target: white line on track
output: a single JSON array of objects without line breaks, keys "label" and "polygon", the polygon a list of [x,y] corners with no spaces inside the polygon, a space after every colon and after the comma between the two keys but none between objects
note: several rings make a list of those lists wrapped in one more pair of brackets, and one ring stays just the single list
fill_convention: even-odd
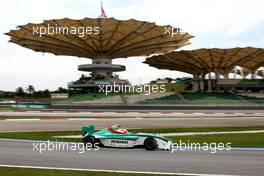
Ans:
[{"label": "white line on track", "polygon": [[5,121],[29,121],[42,120],[40,119],[34,118],[34,119],[29,118],[27,119],[5,119]]},{"label": "white line on track", "polygon": [[[186,173],[178,173],[160,172],[153,172],[135,171],[130,171],[112,170],[108,170],[90,169],[73,168],[69,168],[51,167],[47,167],[31,166],[27,166],[9,165],[0,165],[0,167],[5,167],[20,168],[37,169],[55,170],[62,170],[79,171],[97,172],[115,173],[126,173],[141,174],[145,174],[162,175],[177,175],[194,176],[231,176],[231,175],[226,175],[208,174],[204,174]],[[235,176],[233,174],[232,176]]]}]

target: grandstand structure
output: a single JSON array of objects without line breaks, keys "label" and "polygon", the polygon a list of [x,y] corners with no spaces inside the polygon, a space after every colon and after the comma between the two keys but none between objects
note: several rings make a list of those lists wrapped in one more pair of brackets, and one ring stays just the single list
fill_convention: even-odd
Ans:
[{"label": "grandstand structure", "polygon": [[158,98],[154,99],[145,99],[147,100],[136,102],[139,104],[157,104],[178,105],[186,104],[197,105],[215,105],[220,104],[225,105],[244,104],[254,104],[263,105],[264,99],[264,95],[260,96],[260,94],[244,93],[236,94],[238,93],[227,92],[209,93],[185,92],[183,93],[175,93],[168,95],[162,96]]},{"label": "grandstand structure", "polygon": [[[231,89],[233,91],[245,91],[253,89],[257,91],[263,91],[264,87],[264,79],[256,79],[256,77],[263,78],[264,54],[264,49],[260,48],[246,47],[244,48],[229,48],[225,49],[221,48],[205,48],[193,50],[187,50],[175,51],[166,54],[153,56],[146,59],[144,63],[156,68],[161,69],[175,70],[188,73],[193,75],[193,92],[208,92]],[[241,79],[231,79],[231,74],[239,74],[243,75]],[[249,74],[251,78],[247,78]],[[241,68],[239,71],[236,69]]]},{"label": "grandstand structure", "polygon": [[231,73],[233,73],[233,77],[234,79],[238,77],[239,75],[240,77],[240,78],[244,79],[249,78],[253,79],[260,78],[264,78],[264,68],[263,66],[259,68],[253,72],[252,72],[249,70],[245,68],[241,67],[237,67],[232,70]]}]

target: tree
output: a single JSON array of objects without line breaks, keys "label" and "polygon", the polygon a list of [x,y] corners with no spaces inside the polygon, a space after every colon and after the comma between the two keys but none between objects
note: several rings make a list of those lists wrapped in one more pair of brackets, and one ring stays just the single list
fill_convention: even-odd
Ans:
[{"label": "tree", "polygon": [[41,98],[42,96],[42,92],[40,91],[35,91],[32,95],[32,97],[37,98]]},{"label": "tree", "polygon": [[28,85],[28,87],[26,89],[27,93],[31,95],[34,94],[35,90],[34,86],[32,85]]},{"label": "tree", "polygon": [[13,92],[3,92],[2,97],[3,98],[14,98],[15,97],[15,93]]},{"label": "tree", "polygon": [[20,97],[25,95],[24,89],[22,87],[18,87],[16,90],[16,96],[19,96]]},{"label": "tree", "polygon": [[56,92],[59,93],[67,93],[69,91],[66,89],[61,87],[60,86]]},{"label": "tree", "polygon": [[48,98],[50,97],[50,91],[47,89],[43,91],[42,94],[43,97]]}]

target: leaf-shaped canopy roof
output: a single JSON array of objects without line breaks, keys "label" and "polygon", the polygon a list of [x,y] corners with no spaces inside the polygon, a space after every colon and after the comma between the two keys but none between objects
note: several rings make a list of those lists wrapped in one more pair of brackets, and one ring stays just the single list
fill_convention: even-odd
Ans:
[{"label": "leaf-shaped canopy roof", "polygon": [[[132,19],[128,20],[118,20],[114,18],[85,18],[78,20],[66,18],[61,19],[45,20],[43,23],[37,24],[30,23],[25,25],[19,26],[17,30],[12,30],[5,34],[11,37],[10,41],[19,45],[33,50],[39,52],[45,52],[52,53],[56,55],[65,55],[90,58],[92,59],[103,58],[107,58],[111,59],[118,58],[124,58],[132,56],[147,56],[152,54],[156,54],[169,52],[189,44],[189,39],[193,37],[187,33],[178,33],[172,36],[172,35],[165,34],[167,29],[173,27],[169,26],[159,26],[154,23]],[[94,29],[98,26],[100,30],[99,34],[84,35],[76,34],[62,33],[46,34],[41,36],[34,34],[34,29],[47,28],[49,27],[62,27],[79,29],[89,27]]]},{"label": "leaf-shaped canopy roof", "polygon": [[240,66],[246,68],[250,70],[255,70],[264,65],[264,49],[260,48],[246,47],[244,48],[232,48],[224,49],[216,48],[208,49],[204,48],[195,50],[188,50],[176,51],[162,55],[153,56],[146,59],[145,63],[157,68],[162,69],[176,70],[192,74],[205,74],[211,72],[218,71],[222,73],[228,72],[232,70],[236,66]]}]

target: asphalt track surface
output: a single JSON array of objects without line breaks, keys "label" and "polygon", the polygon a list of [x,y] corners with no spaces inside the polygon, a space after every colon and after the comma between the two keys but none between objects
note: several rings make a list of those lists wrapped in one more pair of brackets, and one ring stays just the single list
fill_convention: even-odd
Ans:
[{"label": "asphalt track surface", "polygon": [[75,168],[109,170],[135,171],[164,172],[169,172],[201,174],[241,175],[246,175],[250,176],[257,175],[261,176],[264,172],[264,151],[250,151],[234,150],[217,152],[213,154],[207,151],[178,151],[173,153],[173,154],[168,151],[147,151],[141,148],[131,149],[100,148],[99,151],[85,151],[82,155],[76,151],[45,151],[41,154],[38,150],[33,151],[33,146],[32,142],[2,141],[0,143],[0,165],[16,165],[31,166],[52,167]]},{"label": "asphalt track surface", "polygon": [[[228,112],[234,112],[232,113],[239,112],[253,112],[251,113],[260,112],[264,112],[264,110],[254,109],[256,110],[248,109],[242,109],[244,108],[238,109],[201,109],[187,109],[189,110],[183,109],[173,109],[175,110],[169,109],[164,110],[162,109],[158,109],[158,106],[157,109],[95,109],[97,108],[89,109],[43,109],[43,110],[60,111],[69,111],[67,110],[82,112],[100,111],[113,112],[117,112],[115,111],[122,112],[139,112],[137,111],[146,112],[183,112],[217,112],[221,113]],[[3,111],[7,111],[5,110],[0,110],[0,112]],[[31,110],[33,110],[32,108]]]},{"label": "asphalt track surface", "polygon": [[21,120],[12,121],[0,120],[0,131],[37,131],[68,130],[80,130],[83,125],[87,124],[91,124],[95,125],[96,129],[101,129],[109,126],[113,124],[120,124],[127,128],[157,128],[180,127],[209,127],[232,126],[264,126],[264,117],[210,117],[198,118],[200,117],[193,118],[189,117],[183,118],[168,118],[164,117],[165,118],[114,118],[106,119],[108,118],[90,119],[76,119],[66,120],[62,119],[40,120]]}]

